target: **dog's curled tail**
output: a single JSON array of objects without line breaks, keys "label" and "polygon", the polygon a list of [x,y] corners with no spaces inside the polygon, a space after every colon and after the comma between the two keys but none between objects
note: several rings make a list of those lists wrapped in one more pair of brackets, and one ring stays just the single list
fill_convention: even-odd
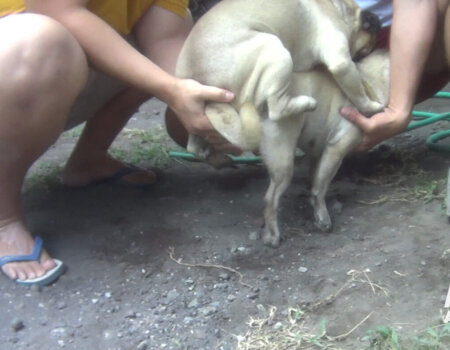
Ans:
[{"label": "dog's curled tail", "polygon": [[249,102],[246,102],[241,105],[238,112],[231,104],[223,103],[208,103],[206,107],[205,112],[216,130],[229,141],[245,151],[253,151],[258,149],[261,139],[261,124],[259,115],[257,110],[253,103]]}]

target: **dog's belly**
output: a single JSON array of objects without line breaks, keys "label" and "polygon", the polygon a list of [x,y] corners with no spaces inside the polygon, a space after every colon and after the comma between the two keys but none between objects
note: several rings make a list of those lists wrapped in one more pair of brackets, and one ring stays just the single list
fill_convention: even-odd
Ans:
[{"label": "dog's belly", "polygon": [[305,121],[300,135],[298,145],[303,151],[316,157],[319,157],[327,146],[340,140],[346,138],[350,141],[361,136],[359,129],[342,117],[339,112],[341,107],[351,105],[335,82],[331,75],[325,70],[315,70],[310,72],[298,73],[293,75],[291,90],[295,94],[306,94],[315,98],[318,102],[316,110],[305,112],[298,118],[304,118]]}]

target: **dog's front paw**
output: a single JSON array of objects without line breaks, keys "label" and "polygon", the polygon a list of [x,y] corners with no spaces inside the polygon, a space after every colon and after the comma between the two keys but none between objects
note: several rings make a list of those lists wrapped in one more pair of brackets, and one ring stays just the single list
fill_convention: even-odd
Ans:
[{"label": "dog's front paw", "polygon": [[370,103],[365,104],[362,108],[358,108],[360,112],[366,116],[370,117],[371,116],[384,110],[384,105],[380,103],[373,101],[368,102]]}]

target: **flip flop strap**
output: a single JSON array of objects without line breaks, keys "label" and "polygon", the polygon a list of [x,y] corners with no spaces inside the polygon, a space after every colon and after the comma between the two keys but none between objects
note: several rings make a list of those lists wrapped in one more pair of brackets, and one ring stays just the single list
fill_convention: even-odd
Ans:
[{"label": "flip flop strap", "polygon": [[0,267],[1,267],[6,264],[11,262],[32,261],[39,261],[41,253],[42,247],[42,242],[43,244],[42,238],[37,236],[35,239],[35,242],[32,253],[28,255],[6,256],[0,258]]}]

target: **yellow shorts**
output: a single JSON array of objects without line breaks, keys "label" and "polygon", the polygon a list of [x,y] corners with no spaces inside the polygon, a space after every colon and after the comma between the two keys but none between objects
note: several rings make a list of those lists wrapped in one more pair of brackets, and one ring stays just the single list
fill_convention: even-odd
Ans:
[{"label": "yellow shorts", "polygon": [[[86,7],[105,21],[123,35],[129,34],[136,23],[139,19],[152,4],[168,10],[182,17],[186,16],[189,0],[102,0],[89,0]],[[24,12],[26,8],[23,0],[1,0],[0,5],[0,17],[10,14]]]}]

